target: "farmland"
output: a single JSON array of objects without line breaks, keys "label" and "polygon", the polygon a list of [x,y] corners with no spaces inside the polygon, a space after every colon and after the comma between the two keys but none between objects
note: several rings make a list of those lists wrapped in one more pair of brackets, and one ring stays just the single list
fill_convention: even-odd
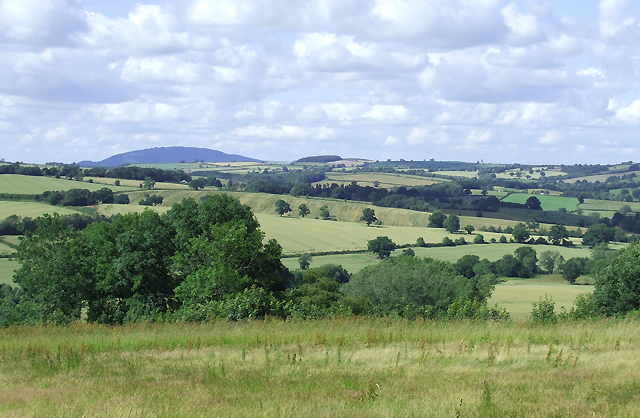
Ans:
[{"label": "farmland", "polygon": [[521,193],[512,193],[501,200],[505,202],[523,204],[531,197],[535,197],[540,201],[542,209],[546,211],[557,211],[563,207],[569,211],[575,210],[579,203],[578,198],[544,195],[540,195]]},{"label": "farmland", "polygon": [[426,178],[424,177],[399,174],[383,173],[363,173],[341,172],[331,172],[326,174],[326,179],[315,184],[329,184],[333,183],[342,184],[348,184],[352,182],[356,182],[362,186],[368,186],[386,188],[398,187],[402,186],[411,187],[430,185],[444,182],[443,180]]},{"label": "farmland", "polygon": [[67,327],[15,328],[0,330],[0,381],[0,415],[7,417],[67,416],[140,417],[270,416],[305,417],[330,416],[369,417],[409,416],[438,417],[548,417],[639,416],[637,399],[640,364],[640,336],[637,322],[609,320],[566,323],[548,326],[533,326],[519,322],[440,322],[353,318],[316,321],[264,321],[169,324],[135,324],[112,327],[78,323]]},{"label": "farmland", "polygon": [[81,212],[76,208],[53,206],[44,203],[32,202],[0,201],[0,221],[12,215],[18,215],[22,217],[29,217],[34,218],[42,215],[46,213],[72,214]]},{"label": "farmland", "polygon": [[[75,188],[87,189],[91,191],[96,191],[106,186],[99,184],[81,181],[62,179],[40,176],[28,176],[9,174],[0,175],[0,193],[19,194],[40,194],[46,191],[64,191]],[[109,186],[114,192],[127,191],[132,190],[132,187],[113,186],[114,179],[107,179],[111,181]]]},{"label": "farmland", "polygon": [[15,261],[5,258],[0,258],[0,283],[9,284],[13,284],[13,274],[15,270],[19,267],[19,262]]}]

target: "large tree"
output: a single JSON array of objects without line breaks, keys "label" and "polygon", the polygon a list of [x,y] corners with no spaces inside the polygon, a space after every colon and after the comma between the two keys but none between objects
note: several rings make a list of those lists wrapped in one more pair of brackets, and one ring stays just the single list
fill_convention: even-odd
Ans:
[{"label": "large tree", "polygon": [[367,226],[369,226],[373,223],[377,221],[379,219],[375,216],[375,212],[373,209],[369,208],[365,208],[362,212],[363,213],[360,219],[358,220],[361,222],[363,221],[367,223]]},{"label": "large tree", "polygon": [[292,211],[291,207],[290,207],[289,203],[281,199],[278,199],[275,203],[275,211],[281,216]]},{"label": "large tree", "polygon": [[443,226],[448,232],[452,233],[456,233],[459,231],[460,227],[460,220],[458,216],[453,214],[443,221]]},{"label": "large tree", "polygon": [[379,258],[383,259],[389,256],[396,247],[395,243],[390,239],[386,236],[381,236],[368,241],[368,250],[374,253],[378,254]]}]

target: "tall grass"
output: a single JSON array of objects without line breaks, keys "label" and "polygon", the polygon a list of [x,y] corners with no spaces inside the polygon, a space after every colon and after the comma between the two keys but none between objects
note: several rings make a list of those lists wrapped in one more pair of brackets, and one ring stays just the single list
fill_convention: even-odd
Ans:
[{"label": "tall grass", "polygon": [[397,416],[456,417],[547,417],[638,416],[640,326],[636,323],[612,320],[566,323],[544,327],[522,322],[498,323],[453,322],[445,323],[391,319],[350,318],[303,322],[271,320],[239,323],[217,322],[198,324],[140,324],[116,327],[80,324],[63,327],[19,327],[0,330],[0,415],[8,417],[51,416],[159,417],[250,416],[316,417],[320,416],[379,417]]}]

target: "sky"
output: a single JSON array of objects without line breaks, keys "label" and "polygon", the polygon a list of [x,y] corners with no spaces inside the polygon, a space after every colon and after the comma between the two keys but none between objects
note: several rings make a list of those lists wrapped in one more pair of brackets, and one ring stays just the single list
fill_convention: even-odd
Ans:
[{"label": "sky", "polygon": [[614,163],[640,160],[640,2],[633,0],[273,0],[165,0],[146,2],[123,0],[0,0],[0,159],[38,163],[101,160],[115,154],[152,147],[188,146],[209,148],[268,161],[291,161],[305,156],[335,154],[349,158],[422,160],[427,159],[533,164]]}]

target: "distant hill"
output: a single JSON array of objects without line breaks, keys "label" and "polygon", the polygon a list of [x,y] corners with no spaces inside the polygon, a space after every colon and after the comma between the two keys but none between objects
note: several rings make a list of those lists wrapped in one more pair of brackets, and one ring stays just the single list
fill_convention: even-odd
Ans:
[{"label": "distant hill", "polygon": [[295,162],[298,163],[311,162],[320,163],[327,163],[342,160],[342,157],[341,157],[337,155],[322,155],[320,156],[310,156],[302,158],[301,158]]},{"label": "distant hill", "polygon": [[204,148],[188,147],[159,147],[129,152],[115,155],[101,161],[96,162],[90,161],[80,161],[79,165],[85,167],[114,167],[129,164],[153,164],[170,163],[191,162],[203,160],[207,162],[261,162],[259,160],[234,154],[227,154],[223,152]]}]

